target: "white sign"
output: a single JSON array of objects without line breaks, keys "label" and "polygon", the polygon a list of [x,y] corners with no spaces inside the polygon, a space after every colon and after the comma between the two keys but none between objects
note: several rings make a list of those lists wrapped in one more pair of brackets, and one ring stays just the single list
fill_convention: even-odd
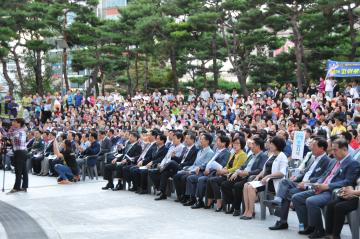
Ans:
[{"label": "white sign", "polygon": [[292,153],[291,158],[293,159],[297,159],[302,160],[303,158],[304,149],[305,143],[305,132],[303,131],[295,131],[293,143],[292,148]]}]

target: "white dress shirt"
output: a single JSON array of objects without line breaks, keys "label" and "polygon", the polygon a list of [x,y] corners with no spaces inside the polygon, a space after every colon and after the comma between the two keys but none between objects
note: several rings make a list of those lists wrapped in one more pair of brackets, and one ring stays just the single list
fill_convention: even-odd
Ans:
[{"label": "white dress shirt", "polygon": [[166,155],[163,159],[160,164],[160,168],[163,168],[167,163],[171,161],[171,159],[173,152],[175,152],[175,156],[178,157],[180,157],[184,147],[186,147],[181,143],[177,145],[172,145],[169,149]]},{"label": "white dress shirt", "polygon": [[317,166],[320,160],[325,154],[325,153],[317,157],[315,157],[315,159],[312,164],[310,168],[305,174],[302,181],[304,182],[308,182],[311,175]]}]

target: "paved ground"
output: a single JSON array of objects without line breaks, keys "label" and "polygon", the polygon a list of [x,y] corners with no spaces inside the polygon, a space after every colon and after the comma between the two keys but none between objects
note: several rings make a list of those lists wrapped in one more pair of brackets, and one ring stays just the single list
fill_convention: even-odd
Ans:
[{"label": "paved ground", "polygon": [[[19,209],[4,202],[0,201],[0,206],[1,210],[0,217],[0,222],[3,227],[4,231],[3,233],[9,238],[23,238],[23,234],[30,238],[44,239],[48,238],[46,234],[39,224],[31,217],[25,212]],[[22,225],[20,226],[16,226],[16,230],[14,230],[14,225]]]},{"label": "paved ground", "polygon": [[[30,176],[30,187],[28,193],[20,193],[12,195],[0,194],[0,200],[7,204],[0,203],[0,215],[10,217],[8,224],[0,224],[0,238],[6,238],[10,239],[17,238],[38,239],[40,234],[29,234],[37,230],[33,225],[24,228],[24,224],[28,225],[29,221],[25,219],[13,220],[10,214],[3,214],[4,205],[8,204],[21,210],[20,213],[27,214],[37,222],[41,229],[45,231],[48,238],[106,239],[117,238],[135,239],[170,238],[174,239],[195,238],[203,238],[212,239],[225,238],[229,239],[236,238],[260,238],[264,239],[281,238],[307,238],[297,234],[298,223],[295,214],[291,212],[289,223],[289,230],[272,232],[266,228],[273,225],[276,218],[269,215],[266,221],[261,221],[257,215],[255,220],[244,221],[222,213],[217,213],[212,210],[193,210],[176,203],[173,198],[159,202],[153,200],[154,195],[139,195],[126,191],[116,192],[100,190],[105,181],[89,181],[68,185],[57,185],[55,178]],[[14,180],[14,174],[6,172],[6,192],[11,188]],[[14,229],[28,234],[24,235],[6,233],[10,222],[14,224]],[[350,238],[350,232],[346,225],[343,238]],[[0,182],[2,183],[2,172],[0,172]]]}]

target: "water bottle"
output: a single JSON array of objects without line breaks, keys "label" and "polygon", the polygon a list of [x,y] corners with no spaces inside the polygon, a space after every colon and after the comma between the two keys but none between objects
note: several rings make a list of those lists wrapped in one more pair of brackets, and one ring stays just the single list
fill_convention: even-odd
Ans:
[{"label": "water bottle", "polygon": [[305,224],[301,223],[299,225],[299,230],[300,232],[305,230],[304,225]]}]

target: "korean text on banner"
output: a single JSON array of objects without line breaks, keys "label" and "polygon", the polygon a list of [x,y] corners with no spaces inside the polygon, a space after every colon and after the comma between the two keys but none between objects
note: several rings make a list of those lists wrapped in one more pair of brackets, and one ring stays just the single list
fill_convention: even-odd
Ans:
[{"label": "korean text on banner", "polygon": [[327,77],[360,77],[360,62],[340,62],[329,60],[327,62]]},{"label": "korean text on banner", "polygon": [[293,143],[292,148],[292,153],[291,158],[294,159],[303,159],[304,148],[305,144],[305,132],[303,131],[295,131]]}]

